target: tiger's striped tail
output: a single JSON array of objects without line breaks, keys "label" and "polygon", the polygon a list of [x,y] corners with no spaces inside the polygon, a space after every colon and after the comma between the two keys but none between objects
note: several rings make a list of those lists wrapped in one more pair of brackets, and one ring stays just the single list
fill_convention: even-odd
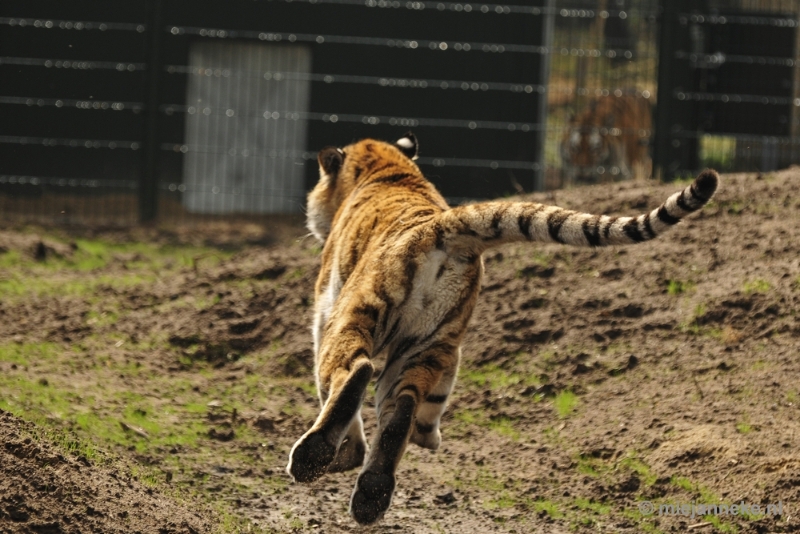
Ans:
[{"label": "tiger's striped tail", "polygon": [[704,171],[687,187],[669,197],[660,207],[637,217],[614,217],[577,212],[549,205],[525,202],[496,201],[456,207],[442,213],[437,220],[441,232],[443,245],[447,248],[468,253],[481,253],[489,248],[503,243],[528,241],[555,242],[571,245],[595,247],[640,243],[654,238],[676,224],[683,218],[698,210],[713,197],[719,182],[719,174],[709,169]]}]

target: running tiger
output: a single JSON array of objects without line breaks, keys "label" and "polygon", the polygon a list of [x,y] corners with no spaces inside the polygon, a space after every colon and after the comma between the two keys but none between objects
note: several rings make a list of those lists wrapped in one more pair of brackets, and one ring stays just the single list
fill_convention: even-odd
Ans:
[{"label": "running tiger", "polygon": [[[416,165],[417,139],[410,133],[393,144],[367,139],[342,148],[327,147],[319,152],[320,180],[308,197],[308,228],[324,244],[321,269],[315,288],[315,315],[313,327],[316,378],[322,409],[314,424],[292,447],[287,471],[296,482],[312,482],[328,472],[339,472],[362,466],[350,502],[350,513],[358,523],[366,525],[379,520],[390,505],[396,482],[395,471],[409,441],[427,449],[438,449],[441,439],[439,424],[457,375],[461,342],[477,300],[483,271],[482,253],[503,243],[527,241],[554,242],[587,247],[632,244],[652,239],[707,203],[717,188],[718,174],[706,169],[691,185],[669,197],[662,206],[638,217],[613,217],[587,214],[530,202],[494,201],[451,208]],[[385,364],[377,379],[376,400],[378,427],[371,448],[367,447],[360,410],[374,369],[373,358],[386,356]]]},{"label": "running tiger", "polygon": [[649,154],[649,146],[652,128],[651,105],[647,97],[631,92],[622,92],[617,95],[600,96],[593,99],[585,110],[572,120],[561,141],[561,154],[568,183],[637,178],[649,178],[652,172],[652,161]]}]

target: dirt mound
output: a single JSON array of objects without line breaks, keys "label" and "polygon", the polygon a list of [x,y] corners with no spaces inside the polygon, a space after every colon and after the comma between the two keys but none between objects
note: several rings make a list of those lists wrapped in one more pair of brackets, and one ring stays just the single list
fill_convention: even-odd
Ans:
[{"label": "dirt mound", "polygon": [[212,531],[214,521],[208,513],[200,515],[194,506],[176,502],[158,494],[118,469],[98,467],[83,456],[70,454],[39,437],[41,431],[0,409],[0,434],[2,441],[0,452],[0,531],[11,533],[38,533],[47,534],[92,532],[121,533],[150,532],[192,534]]}]

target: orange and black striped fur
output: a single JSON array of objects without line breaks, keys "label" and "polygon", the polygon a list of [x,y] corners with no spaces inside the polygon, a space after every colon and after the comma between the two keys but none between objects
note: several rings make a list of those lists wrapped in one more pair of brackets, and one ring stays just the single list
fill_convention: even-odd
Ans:
[{"label": "orange and black striped fur", "polygon": [[608,181],[616,179],[648,178],[652,171],[652,161],[649,154],[649,147],[652,129],[651,102],[640,93],[628,91],[593,98],[585,109],[571,121],[561,141],[561,154],[567,182]]},{"label": "orange and black striped fur", "polygon": [[[325,148],[319,153],[320,181],[308,197],[308,227],[323,242],[322,265],[316,287],[314,334],[316,378],[322,409],[315,423],[292,447],[287,472],[298,482],[311,482],[327,473],[362,467],[352,495],[350,512],[359,524],[376,522],[389,507],[395,486],[395,471],[409,441],[425,448],[438,449],[440,442],[439,422],[456,379],[462,339],[477,300],[483,271],[482,252],[506,242],[545,241],[592,247],[638,243],[652,239],[704,205],[714,194],[719,179],[715,171],[705,171],[688,187],[670,197],[661,207],[638,217],[612,217],[586,214],[530,202],[496,201],[451,208],[415,164],[417,140],[411,133],[394,144],[367,139],[342,148]],[[378,429],[371,448],[367,447],[360,412],[367,385],[373,377],[373,359],[382,355],[387,359],[377,379],[376,398]]]}]

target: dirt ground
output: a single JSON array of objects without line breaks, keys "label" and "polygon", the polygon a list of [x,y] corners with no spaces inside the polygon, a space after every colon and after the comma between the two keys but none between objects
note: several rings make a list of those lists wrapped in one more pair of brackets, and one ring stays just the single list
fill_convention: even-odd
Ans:
[{"label": "dirt ground", "polygon": [[[310,324],[319,248],[298,225],[283,229],[274,243],[272,227],[218,225],[187,230],[75,233],[9,228],[0,233],[0,409],[0,532],[503,532],[507,533],[618,532],[800,532],[800,319],[796,313],[800,302],[800,167],[767,175],[727,175],[713,203],[662,238],[636,247],[584,250],[552,245],[510,245],[487,253],[483,292],[465,341],[459,382],[442,425],[442,448],[434,453],[411,446],[400,465],[395,500],[380,525],[362,530],[346,514],[355,473],[329,475],[310,485],[291,485],[284,469],[291,444],[311,425],[318,407],[313,387]],[[658,206],[678,185],[623,183],[561,191],[526,198],[604,214],[632,214]],[[726,516],[658,513],[661,505],[744,504],[761,507]],[[93,456],[63,445],[73,438],[100,452]],[[374,413],[365,409],[367,435],[374,431]]]}]

